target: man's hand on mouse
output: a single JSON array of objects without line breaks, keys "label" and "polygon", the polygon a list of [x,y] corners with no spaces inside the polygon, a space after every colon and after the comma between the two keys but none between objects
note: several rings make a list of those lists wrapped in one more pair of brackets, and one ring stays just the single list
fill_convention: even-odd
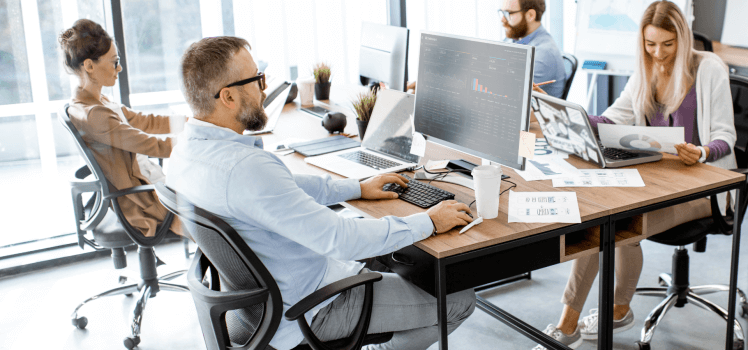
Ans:
[{"label": "man's hand on mouse", "polygon": [[428,210],[427,213],[433,222],[437,233],[444,233],[456,226],[462,226],[474,221],[468,214],[472,214],[470,208],[464,203],[457,202],[456,200],[447,200],[440,203]]},{"label": "man's hand on mouse", "polygon": [[360,182],[361,192],[361,199],[391,199],[398,198],[398,194],[390,191],[383,191],[383,185],[390,183],[394,183],[404,188],[407,188],[408,179],[400,175],[392,173],[388,173],[375,176],[364,181]]}]

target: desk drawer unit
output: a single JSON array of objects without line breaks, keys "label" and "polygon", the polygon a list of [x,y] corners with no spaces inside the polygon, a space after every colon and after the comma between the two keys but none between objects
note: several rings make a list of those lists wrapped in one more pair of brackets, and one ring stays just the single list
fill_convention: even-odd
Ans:
[{"label": "desk drawer unit", "polygon": [[[560,253],[559,249],[560,237],[558,236],[530,244],[501,250],[495,250],[508,243],[492,247],[482,248],[492,251],[480,257],[467,260],[459,261],[460,255],[451,256],[444,259],[457,260],[448,264],[446,269],[447,293],[453,293],[462,290],[479,286],[506,278],[560,263]],[[435,297],[435,280],[437,264],[437,259],[424,251],[414,246],[409,246],[396,252],[380,257],[380,261],[396,273]]]}]

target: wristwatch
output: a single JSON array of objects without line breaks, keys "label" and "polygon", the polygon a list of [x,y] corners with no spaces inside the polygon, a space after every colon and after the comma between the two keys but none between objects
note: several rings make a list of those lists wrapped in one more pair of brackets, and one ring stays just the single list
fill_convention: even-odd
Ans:
[{"label": "wristwatch", "polygon": [[700,150],[701,152],[701,156],[698,161],[702,163],[704,163],[705,162],[707,157],[705,149],[701,146],[697,146]]}]

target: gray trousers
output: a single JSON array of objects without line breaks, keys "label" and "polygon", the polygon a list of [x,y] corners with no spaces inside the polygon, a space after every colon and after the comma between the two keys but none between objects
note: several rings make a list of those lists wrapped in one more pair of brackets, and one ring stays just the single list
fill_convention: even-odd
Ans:
[{"label": "gray trousers", "polygon": [[[400,350],[425,350],[438,340],[437,313],[437,302],[435,298],[394,273],[382,273],[383,279],[373,285],[374,295],[369,334],[394,332],[393,337],[388,343],[366,346],[362,349],[371,350],[395,349]],[[364,285],[340,294],[332,303],[321,309],[313,319],[311,329],[320,340],[325,341],[340,339],[350,336],[359,319],[364,299]],[[447,328],[450,334],[474,312],[476,297],[473,288],[447,295]]]}]

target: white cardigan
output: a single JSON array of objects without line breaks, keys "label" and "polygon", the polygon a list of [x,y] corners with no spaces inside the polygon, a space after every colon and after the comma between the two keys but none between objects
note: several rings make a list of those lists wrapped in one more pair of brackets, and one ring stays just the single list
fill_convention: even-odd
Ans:
[{"label": "white cardigan", "polygon": [[[724,140],[730,148],[732,153],[708,164],[725,169],[736,168],[736,162],[733,150],[737,137],[734,124],[734,116],[732,100],[730,89],[728,68],[716,54],[708,52],[699,52],[702,56],[697,72],[695,86],[697,101],[697,107],[696,114],[699,139],[703,146],[714,140]],[[639,85],[637,80],[641,78],[636,72],[626,85],[621,95],[602,115],[617,124],[646,126],[646,117],[633,109],[633,90]],[[721,210],[724,215],[725,207],[725,194],[718,195]],[[735,198],[734,190],[731,197]]]}]

